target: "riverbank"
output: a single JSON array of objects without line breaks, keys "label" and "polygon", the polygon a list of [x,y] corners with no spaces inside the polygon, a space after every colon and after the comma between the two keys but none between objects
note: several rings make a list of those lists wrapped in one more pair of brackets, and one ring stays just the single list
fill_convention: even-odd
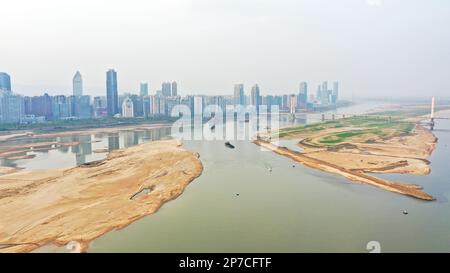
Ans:
[{"label": "riverbank", "polygon": [[393,182],[367,175],[360,171],[353,171],[337,165],[321,160],[310,157],[301,153],[290,150],[284,147],[280,147],[263,140],[255,140],[254,143],[262,147],[270,150],[276,153],[290,158],[306,166],[328,172],[341,175],[351,180],[351,181],[360,182],[367,184],[386,190],[428,201],[435,200],[432,196],[422,191],[420,185]]},{"label": "riverbank", "polygon": [[[390,173],[420,175],[428,175],[431,171],[428,158],[436,147],[437,139],[430,130],[411,120],[411,116],[398,114],[394,116],[377,115],[371,112],[370,114],[311,124],[282,128],[274,134],[262,136],[255,143],[282,155],[289,157],[310,167],[342,175],[353,181],[357,181],[373,185],[383,189],[425,200],[433,200],[433,197],[422,191],[419,186],[393,182],[381,179],[368,175],[368,173]],[[284,147],[279,147],[270,142],[277,133],[280,139],[295,140],[302,150],[302,154]],[[389,113],[403,113],[403,109],[389,109]],[[421,113],[422,109],[417,110],[408,108],[407,111],[414,114]],[[384,115],[387,111],[386,108],[382,110]]]},{"label": "riverbank", "polygon": [[0,177],[0,247],[0,252],[28,252],[48,244],[62,246],[72,242],[78,242],[81,251],[86,251],[91,241],[109,231],[122,228],[139,219],[155,212],[165,203],[179,196],[188,184],[201,174],[203,168],[198,153],[184,150],[176,140],[165,140],[146,143],[110,152],[105,160],[89,163],[73,168],[57,170],[31,171],[21,171],[11,174],[7,174]]}]

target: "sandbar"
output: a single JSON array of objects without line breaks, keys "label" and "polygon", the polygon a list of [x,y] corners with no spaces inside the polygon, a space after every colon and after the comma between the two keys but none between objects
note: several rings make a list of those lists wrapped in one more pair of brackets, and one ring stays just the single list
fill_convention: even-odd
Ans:
[{"label": "sandbar", "polygon": [[90,242],[105,233],[113,230],[120,229],[145,216],[154,213],[165,203],[179,196],[190,182],[200,175],[203,169],[198,153],[185,150],[177,140],[165,140],[145,143],[124,149],[115,150],[109,153],[106,159],[85,164],[74,168],[47,170],[24,170],[9,174],[1,175],[0,180],[0,252],[28,252],[48,244],[63,246],[73,242],[78,242],[81,251],[87,251]]}]

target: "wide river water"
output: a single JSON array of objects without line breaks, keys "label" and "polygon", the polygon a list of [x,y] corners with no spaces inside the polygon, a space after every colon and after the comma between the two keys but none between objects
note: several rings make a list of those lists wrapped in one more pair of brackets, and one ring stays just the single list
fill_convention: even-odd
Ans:
[{"label": "wide river water", "polygon": [[[163,205],[158,212],[133,223],[124,229],[110,232],[93,241],[89,249],[90,252],[368,252],[366,246],[371,241],[379,242],[382,252],[450,252],[450,170],[449,166],[450,138],[450,120],[439,120],[435,133],[439,140],[436,149],[430,158],[432,172],[429,176],[387,175],[382,176],[401,181],[416,183],[424,186],[425,191],[436,197],[437,201],[427,202],[414,199],[366,185],[352,183],[343,177],[302,166],[285,157],[266,151],[248,141],[234,141],[235,149],[227,149],[222,141],[184,141],[184,147],[199,152],[204,168],[202,175],[191,183],[180,197]],[[104,158],[105,154],[93,153],[95,149],[107,148],[111,150],[168,137],[171,128],[148,130],[126,131],[115,134],[100,134],[49,139],[37,141],[100,141],[36,153],[36,158],[11,161],[2,160],[1,164],[32,169],[68,167]],[[361,104],[334,111],[340,113],[361,113],[377,106],[376,104]],[[300,119],[295,123],[308,123],[318,121],[321,115],[309,115],[304,119]],[[59,252],[67,250],[60,247],[46,246],[37,252]],[[282,144],[292,147],[294,143],[286,142]],[[288,121],[281,121],[281,125],[287,125]],[[402,210],[407,210],[410,214],[404,215]]]}]

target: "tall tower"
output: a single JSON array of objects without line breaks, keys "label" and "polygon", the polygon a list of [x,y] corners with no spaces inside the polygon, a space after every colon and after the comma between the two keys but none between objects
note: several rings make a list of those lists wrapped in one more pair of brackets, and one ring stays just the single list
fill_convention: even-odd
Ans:
[{"label": "tall tower", "polygon": [[163,82],[162,85],[162,95],[165,97],[170,97],[171,95],[171,83],[169,82]]},{"label": "tall tower", "polygon": [[76,97],[82,96],[83,90],[82,76],[81,75],[79,71],[77,71],[74,76],[73,79],[73,95]]},{"label": "tall tower", "polygon": [[234,104],[237,105],[245,105],[244,87],[244,85],[242,84],[235,84],[234,87]]},{"label": "tall tower", "polygon": [[322,103],[327,104],[329,103],[329,97],[328,86],[328,82],[326,81],[325,80],[322,84],[322,95],[321,93],[322,97]]},{"label": "tall tower", "polygon": [[4,72],[0,72],[0,90],[11,91],[11,82],[9,74],[8,74]]},{"label": "tall tower", "polygon": [[333,104],[337,103],[337,102],[339,98],[339,85],[337,81],[333,83],[332,98],[332,102]]},{"label": "tall tower", "polygon": [[308,99],[308,87],[307,82],[301,82],[299,88],[298,101],[297,106],[302,108],[306,108]]},{"label": "tall tower", "polygon": [[173,83],[172,81],[171,88],[172,89],[171,92],[173,97],[176,97],[178,95],[177,92],[177,83],[175,80]]},{"label": "tall tower", "polygon": [[149,83],[144,82],[140,83],[140,96],[148,96],[148,84]]},{"label": "tall tower", "polygon": [[107,93],[107,112],[109,116],[112,116],[118,113],[119,113],[118,106],[118,95],[117,78],[117,74],[115,70],[113,69],[109,69],[111,70],[108,70],[106,75],[107,77],[106,81]]},{"label": "tall tower", "polygon": [[256,107],[256,111],[259,112],[259,109],[261,104],[260,89],[257,83],[252,87],[251,92],[251,105],[255,106]]}]

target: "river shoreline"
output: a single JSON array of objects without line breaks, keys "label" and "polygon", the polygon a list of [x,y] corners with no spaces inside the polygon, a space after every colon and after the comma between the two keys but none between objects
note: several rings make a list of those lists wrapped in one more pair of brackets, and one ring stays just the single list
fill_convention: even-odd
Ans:
[{"label": "river shoreline", "polygon": [[430,195],[422,191],[422,187],[414,184],[398,183],[370,176],[361,172],[349,170],[340,166],[321,160],[313,158],[301,153],[293,151],[287,148],[277,146],[269,142],[260,139],[254,141],[255,144],[281,155],[288,157],[306,166],[331,173],[342,175],[352,181],[360,182],[374,186],[382,189],[401,194],[427,201],[431,201],[435,199]]}]

